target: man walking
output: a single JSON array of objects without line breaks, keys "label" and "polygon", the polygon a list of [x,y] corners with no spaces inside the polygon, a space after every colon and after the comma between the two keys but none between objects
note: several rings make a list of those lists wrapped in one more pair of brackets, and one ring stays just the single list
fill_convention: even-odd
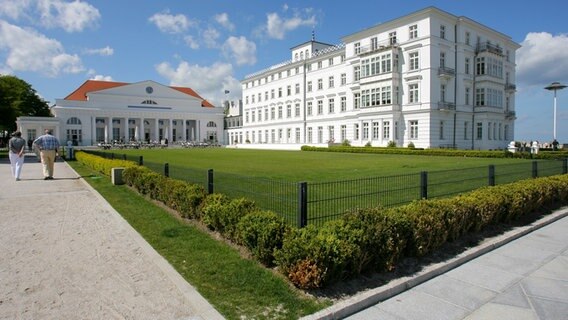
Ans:
[{"label": "man walking", "polygon": [[46,128],[45,134],[37,138],[33,143],[40,151],[40,156],[43,167],[44,180],[53,180],[54,163],[60,146],[58,139],[52,135],[52,130]]}]

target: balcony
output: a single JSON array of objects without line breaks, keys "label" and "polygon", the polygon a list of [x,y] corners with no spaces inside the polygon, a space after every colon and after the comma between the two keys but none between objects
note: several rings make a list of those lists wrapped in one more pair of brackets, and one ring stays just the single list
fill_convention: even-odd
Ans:
[{"label": "balcony", "polygon": [[505,118],[508,119],[515,119],[516,117],[516,112],[514,111],[506,110],[505,113]]},{"label": "balcony", "polygon": [[396,42],[392,43],[388,40],[386,40],[374,45],[369,45],[360,47],[358,52],[357,55],[361,56],[383,51],[387,50],[391,50],[398,47],[398,43]]},{"label": "balcony", "polygon": [[503,49],[498,46],[487,42],[483,42],[478,44],[476,49],[477,53],[488,52],[502,56],[504,56],[503,51]]},{"label": "balcony", "polygon": [[453,103],[452,102],[440,101],[439,103],[438,101],[437,108],[438,110],[445,111],[456,110],[456,105]]},{"label": "balcony", "polygon": [[511,83],[506,83],[505,86],[505,90],[508,92],[515,92],[516,90],[516,85]]},{"label": "balcony", "polygon": [[451,68],[445,67],[440,67],[438,70],[438,75],[441,77],[451,77],[455,76],[455,70]]}]

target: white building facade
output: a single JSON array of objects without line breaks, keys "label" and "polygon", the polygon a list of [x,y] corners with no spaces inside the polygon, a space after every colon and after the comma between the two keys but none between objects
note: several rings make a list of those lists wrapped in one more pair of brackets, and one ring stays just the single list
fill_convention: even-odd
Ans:
[{"label": "white building facade", "polygon": [[89,80],[64,99],[57,99],[51,110],[55,118],[21,117],[17,120],[18,128],[26,139],[33,139],[43,133],[44,129],[52,129],[61,142],[65,144],[70,141],[73,145],[88,146],[100,143],[125,142],[165,142],[188,141],[224,143],[224,119],[223,108],[216,108],[188,87],[168,87],[150,80],[136,83],[124,83]]},{"label": "white building facade", "polygon": [[243,81],[243,123],[241,128],[228,128],[229,144],[241,142],[233,138],[242,136],[246,144],[324,145],[346,141],[355,146],[385,146],[392,144],[407,146],[411,143],[418,148],[505,149],[514,136],[515,104],[515,51],[520,47],[507,36],[465,17],[458,17],[433,7],[429,7],[403,17],[377,25],[342,38],[342,44],[334,46],[312,40],[291,49],[292,59],[288,61],[248,76]]}]

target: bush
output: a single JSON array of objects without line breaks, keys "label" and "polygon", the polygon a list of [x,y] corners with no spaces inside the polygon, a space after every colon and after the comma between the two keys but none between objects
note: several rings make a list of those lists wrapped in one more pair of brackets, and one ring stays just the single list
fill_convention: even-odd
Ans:
[{"label": "bush", "polygon": [[238,242],[248,248],[256,259],[267,266],[274,266],[274,251],[282,248],[283,239],[285,234],[289,228],[283,218],[272,212],[268,211],[257,211],[243,217],[239,222],[237,226],[237,234]]},{"label": "bush", "polygon": [[341,146],[346,147],[350,147],[351,145],[349,140],[348,139],[344,139],[346,140],[343,140]]},{"label": "bush", "polygon": [[387,148],[396,148],[397,146],[395,141],[390,140],[387,145]]},{"label": "bush", "polygon": [[218,201],[209,201],[209,199],[202,209],[203,213],[202,220],[207,226],[213,230],[217,231],[230,240],[236,241],[236,231],[237,225],[241,218],[250,213],[257,210],[256,206],[254,202],[243,198],[226,201],[229,198],[223,197],[218,197]]},{"label": "bush", "polygon": [[138,167],[137,163],[131,161],[121,160],[114,160],[106,159],[80,151],[76,151],[75,156],[76,160],[97,172],[101,173],[107,176],[111,176],[112,168],[123,167],[123,168]]},{"label": "bush", "polygon": [[415,146],[413,142],[409,142],[407,146],[409,149],[415,149]]}]

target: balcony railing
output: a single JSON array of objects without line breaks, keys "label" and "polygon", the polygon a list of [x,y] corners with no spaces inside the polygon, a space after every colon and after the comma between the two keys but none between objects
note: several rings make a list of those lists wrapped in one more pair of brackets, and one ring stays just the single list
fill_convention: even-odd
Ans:
[{"label": "balcony railing", "polygon": [[453,103],[452,102],[440,101],[437,106],[438,108],[438,110],[456,110],[456,105]]},{"label": "balcony railing", "polygon": [[488,52],[503,56],[503,49],[500,47],[487,42],[482,42],[484,43],[479,43],[477,46],[477,53],[486,52]]},{"label": "balcony railing", "polygon": [[374,45],[370,45],[359,47],[358,55],[363,55],[370,54],[374,52],[384,51],[385,50],[394,48],[398,46],[398,42],[391,42],[390,40],[386,40],[381,42]]},{"label": "balcony railing", "polygon": [[438,70],[438,75],[441,76],[454,76],[455,74],[455,70],[451,68],[445,67],[440,67]]},{"label": "balcony railing", "polygon": [[516,85],[511,83],[506,83],[505,86],[505,90],[508,91],[516,91]]},{"label": "balcony railing", "polygon": [[516,112],[514,111],[506,110],[505,113],[505,117],[508,119],[515,118],[516,116]]}]

